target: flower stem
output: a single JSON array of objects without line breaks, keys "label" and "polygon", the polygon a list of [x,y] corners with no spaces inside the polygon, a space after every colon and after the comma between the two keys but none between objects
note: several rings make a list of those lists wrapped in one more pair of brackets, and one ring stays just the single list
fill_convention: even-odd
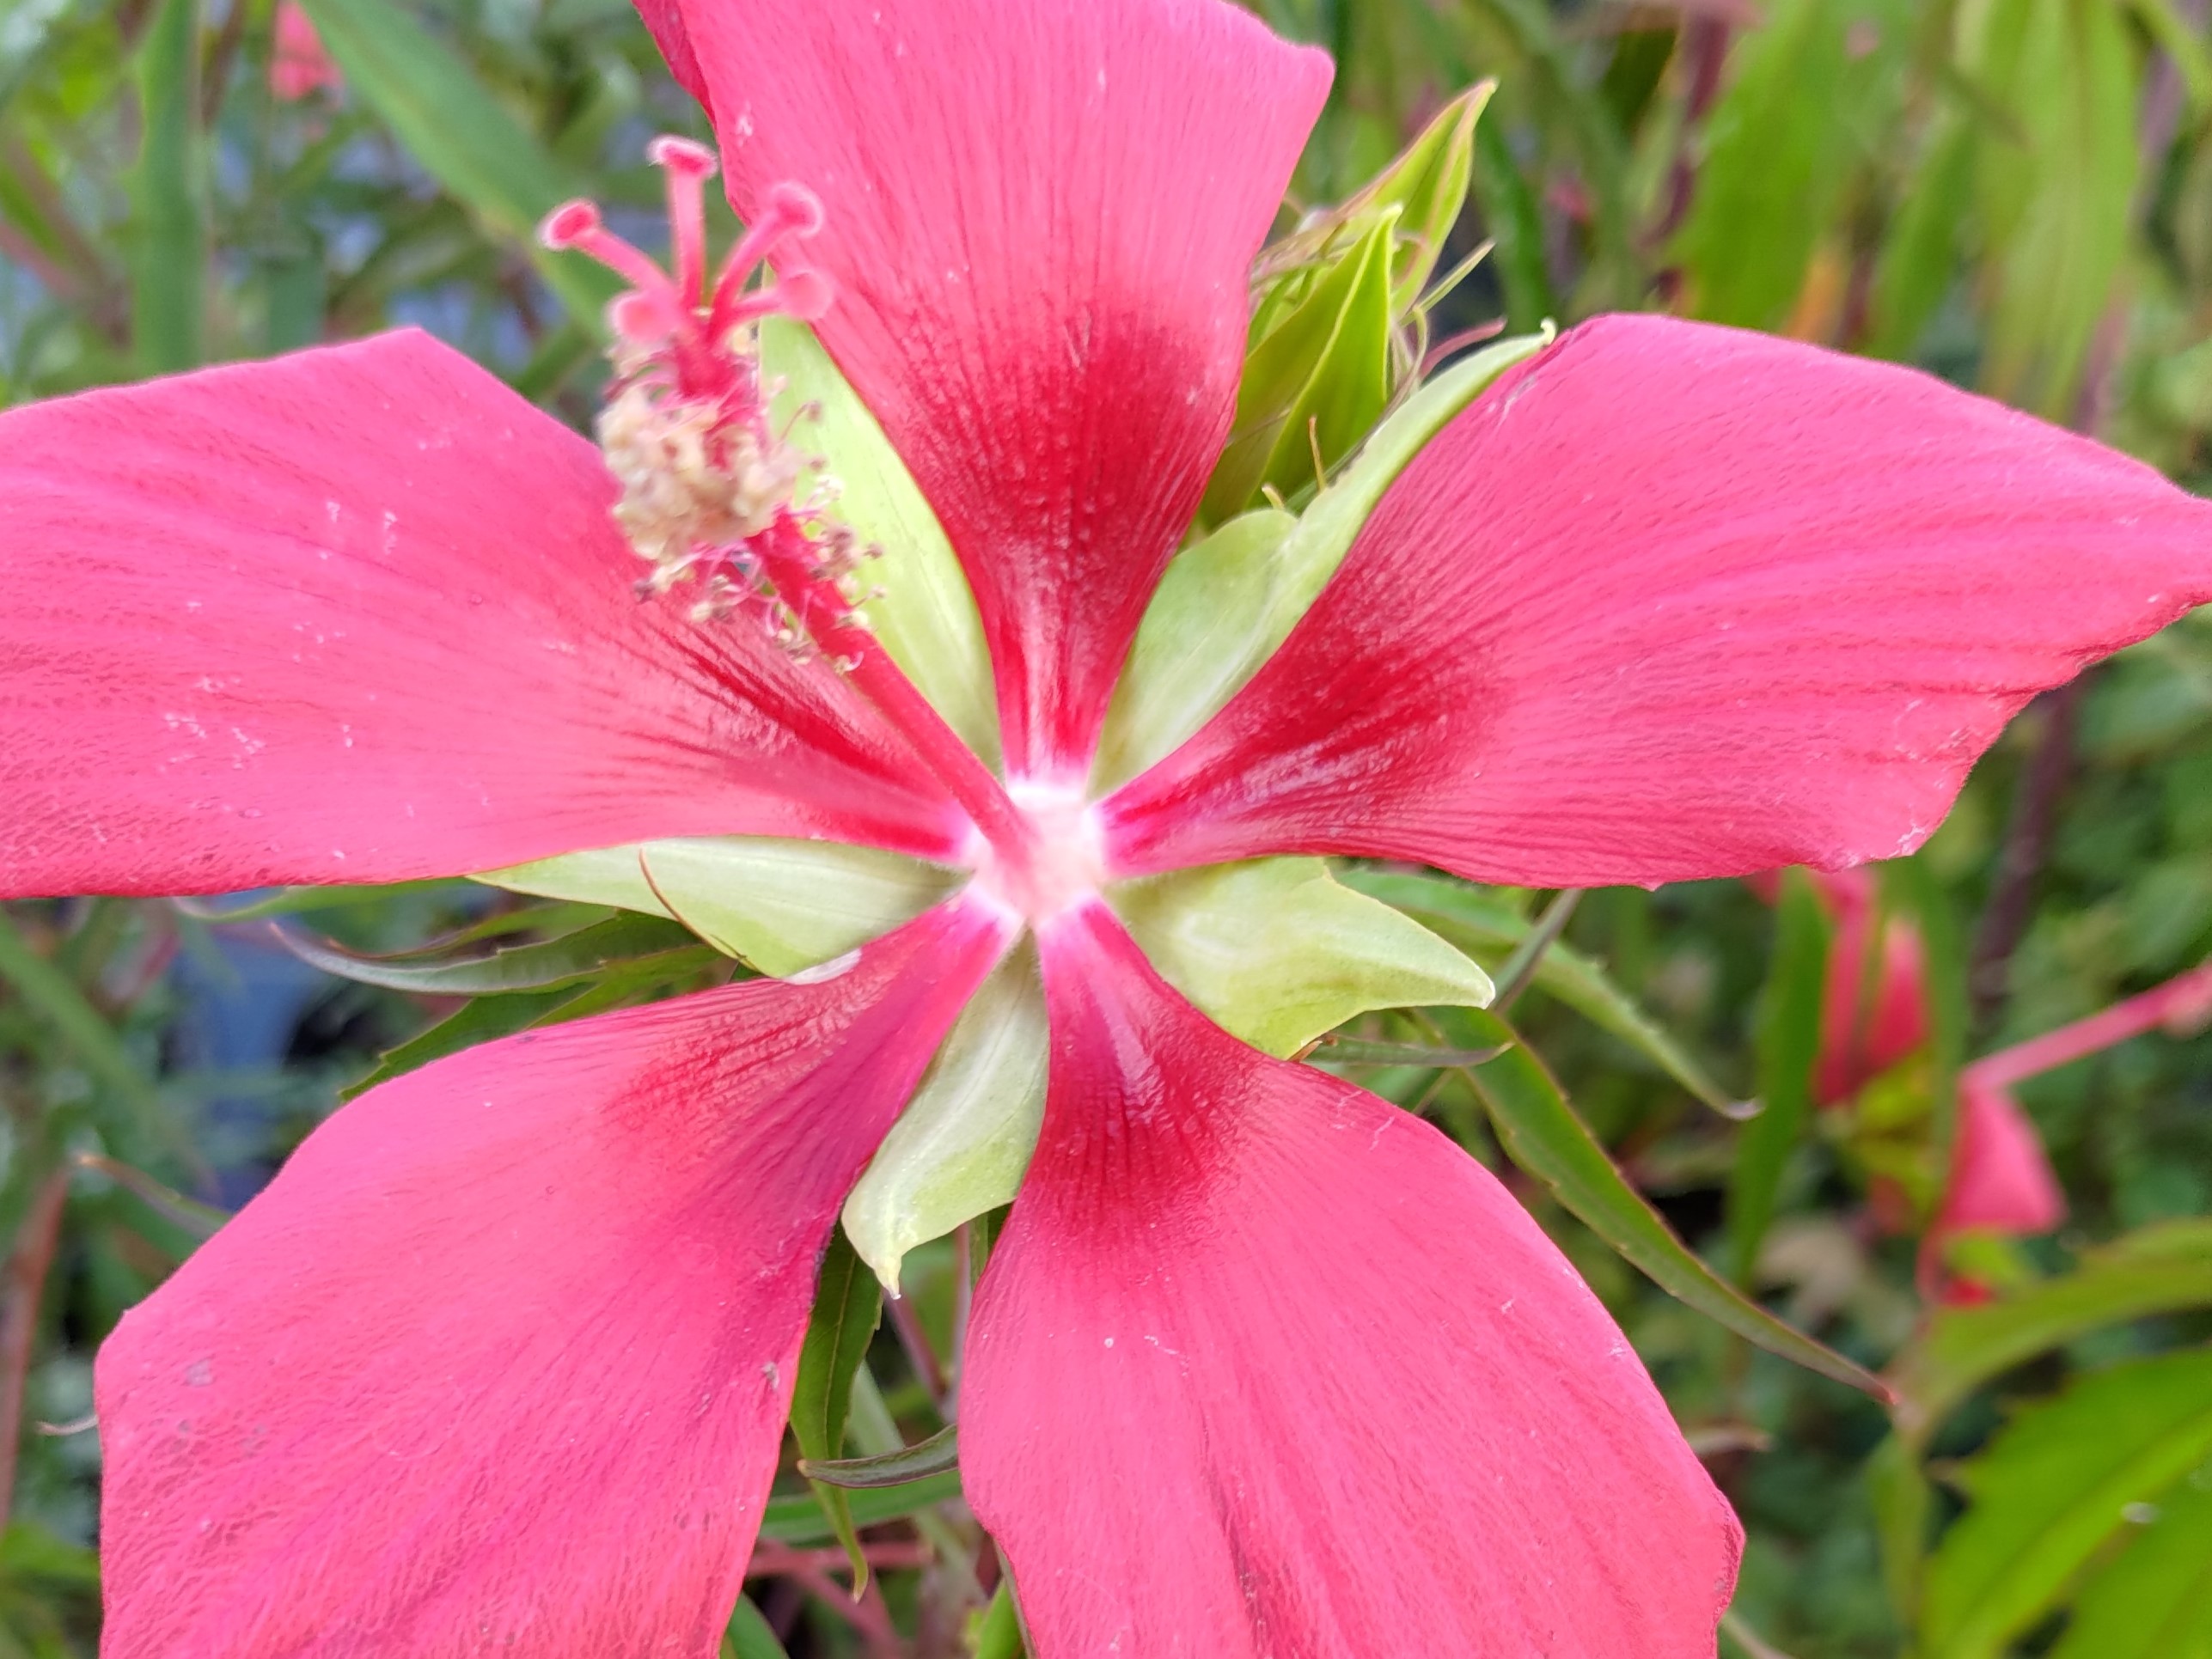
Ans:
[{"label": "flower stem", "polygon": [[2101,1051],[2162,1025],[2196,1023],[2212,1015],[2212,961],[2160,985],[2083,1019],[1977,1061],[1971,1069],[1978,1081],[2003,1088]]}]

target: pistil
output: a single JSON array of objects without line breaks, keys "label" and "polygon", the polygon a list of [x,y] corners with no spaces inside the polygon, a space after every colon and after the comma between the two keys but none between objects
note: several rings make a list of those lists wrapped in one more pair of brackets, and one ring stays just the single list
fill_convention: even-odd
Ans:
[{"label": "pistil", "polygon": [[[829,515],[837,487],[827,480],[800,494],[810,461],[772,421],[767,405],[779,387],[762,383],[757,326],[771,314],[811,321],[827,312],[834,295],[828,278],[801,263],[793,247],[822,229],[822,209],[812,193],[792,183],[774,186],[707,289],[703,186],[718,168],[712,153],[687,140],[663,136],[648,151],[665,175],[672,251],[669,271],[608,228],[595,205],[577,200],[556,210],[540,228],[547,247],[579,251],[619,273],[631,286],[609,308],[618,381],[596,425],[602,450],[622,491],[613,515],[651,572],[637,584],[642,598],[695,582],[694,619],[708,623],[749,612],[777,644],[800,658],[820,656],[876,706],[964,810],[998,857],[1030,860],[1036,852],[1036,834],[998,780],[919,692],[867,627],[859,566],[872,552]],[[773,258],[776,279],[755,285],[754,277]]]}]

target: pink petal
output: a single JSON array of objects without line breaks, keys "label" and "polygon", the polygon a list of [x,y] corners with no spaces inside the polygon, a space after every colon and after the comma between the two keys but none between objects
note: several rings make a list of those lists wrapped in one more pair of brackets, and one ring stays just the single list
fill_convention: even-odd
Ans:
[{"label": "pink petal", "polygon": [[1136,873],[1284,851],[1360,853],[1429,862],[1477,880],[1580,887],[1732,875],[1793,862],[1833,867],[1910,851],[1940,820],[1975,759],[2026,699],[2212,596],[2212,509],[2134,461],[1913,372],[1753,334],[1652,317],[1602,317],[1500,380],[1406,469],[1286,646],[1207,728],[1107,805],[1109,850],[1120,870]]},{"label": "pink petal", "polygon": [[120,1325],[99,1357],[98,1398],[105,1458],[106,1659],[524,1653],[535,1659],[706,1659],[717,1650],[774,1469],[819,1253],[841,1199],[1003,940],[976,912],[939,910],[867,948],[842,976],[805,985],[762,980],[482,1046],[368,1094],[315,1131],[267,1190]]},{"label": "pink petal", "polygon": [[0,417],[0,894],[209,892],[285,881],[376,881],[459,873],[653,837],[723,832],[825,836],[940,855],[958,844],[955,810],[874,717],[822,664],[797,665],[742,623],[701,628],[675,600],[641,605],[630,590],[642,567],[608,520],[614,487],[593,448],[449,350],[412,332],[31,406]]},{"label": "pink petal", "polygon": [[1145,601],[1191,516],[1229,427],[1246,330],[1246,274],[1330,80],[1325,56],[1286,45],[1219,0],[683,0],[684,34],[663,26],[660,38],[695,52],[716,117],[732,202],[749,219],[776,183],[794,180],[821,197],[828,225],[800,253],[832,279],[837,298],[817,330],[914,472],[959,552],[975,589],[996,666],[1006,756],[1014,773],[1080,778]]},{"label": "pink petal", "polygon": [[1971,1065],[1959,1077],[1958,1129],[1952,1151],[1950,1180],[1937,1223],[1940,1233],[1974,1229],[2028,1236],[2053,1229],[2065,1218],[2066,1201],[2035,1129],[2007,1089],[1984,1081]]},{"label": "pink petal", "polygon": [[1042,947],[1054,1028],[1051,1093],[1043,1139],[976,1302],[963,1396],[962,1459],[970,1503],[1007,1552],[1040,1659],[1111,1654],[1281,1659],[1418,1654],[1710,1659],[1742,1535],[1624,1338],[1553,1245],[1489,1174],[1421,1121],[1316,1070],[1270,1060],[1230,1038],[1165,987],[1102,907],[1091,906],[1045,932]]}]

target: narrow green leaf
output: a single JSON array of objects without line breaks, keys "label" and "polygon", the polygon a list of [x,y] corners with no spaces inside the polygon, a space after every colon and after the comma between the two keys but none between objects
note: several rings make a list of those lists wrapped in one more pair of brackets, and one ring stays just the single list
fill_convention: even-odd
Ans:
[{"label": "narrow green leaf", "polygon": [[1329,1064],[1409,1066],[1432,1070],[1485,1064],[1504,1052],[1496,1046],[1478,1049],[1445,1047],[1415,1043],[1370,1040],[1331,1035],[1323,1037],[1310,1058]]},{"label": "narrow green leaf", "polygon": [[712,950],[691,942],[691,935],[663,918],[625,913],[555,939],[498,951],[490,955],[458,961],[360,956],[329,943],[278,930],[277,936],[290,952],[311,965],[344,979],[393,990],[424,994],[480,996],[501,992],[547,989],[579,982],[610,966],[651,956],[675,958],[706,967],[714,961]]},{"label": "narrow green leaf", "polygon": [[454,881],[443,879],[382,885],[289,886],[264,898],[227,906],[212,899],[177,897],[168,901],[179,910],[196,920],[211,924],[235,924],[364,904],[378,904],[403,896],[443,890],[461,891]]},{"label": "narrow green leaf", "polygon": [[2126,0],[2126,9],[2134,14],[2160,51],[2172,62],[2185,86],[2191,114],[2201,116],[2212,103],[2212,53],[2203,37],[2202,24],[2191,21],[2172,0]]},{"label": "narrow green leaf", "polygon": [[2103,0],[1995,0],[1970,14],[1965,68],[2016,119],[2027,142],[1980,144],[1976,199],[1979,219],[1996,255],[1980,377],[1982,387],[2001,399],[2062,421],[2071,415],[2083,365],[2124,258],[2142,158],[2135,130],[2139,98],[2136,55],[2119,8]]},{"label": "narrow green leaf", "polygon": [[1812,1074],[1821,1040],[1829,928],[1818,893],[1802,870],[1784,870],[1775,911],[1776,931],[1769,972],[1761,997],[1756,1038],[1758,1095],[1764,1109],[1742,1130],[1729,1184],[1727,1219],[1735,1278],[1746,1286],[1751,1282],[1760,1243],[1773,1219],[1786,1162],[1805,1130],[1812,1112]]},{"label": "narrow green leaf", "polygon": [[103,1176],[134,1195],[160,1216],[199,1240],[211,1238],[231,1217],[228,1212],[187,1197],[132,1166],[101,1154],[81,1150],[70,1156],[72,1163]]},{"label": "narrow green leaf", "polygon": [[789,1659],[788,1653],[757,1607],[748,1598],[740,1596],[722,1645],[722,1659]]},{"label": "narrow green leaf", "polygon": [[370,104],[417,162],[492,235],[529,253],[577,321],[597,330],[602,308],[619,286],[611,274],[573,253],[552,253],[537,246],[535,229],[546,214],[575,193],[571,182],[540,143],[513,119],[467,62],[391,0],[302,0],[302,4],[350,88]]},{"label": "narrow green leaf", "polygon": [[1996,1659],[2012,1641],[2063,1601],[2076,1576],[2106,1541],[2127,1527],[2132,1507],[2151,1503],[2212,1457],[2212,1351],[2194,1351],[2129,1363],[2087,1376],[2054,1400],[2021,1410],[1985,1452],[1964,1467],[1959,1478],[1972,1500],[1967,1514],[1945,1534],[1928,1565],[1921,1626],[1923,1651],[1943,1659]]},{"label": "narrow green leaf", "polygon": [[1916,1449],[1895,1433],[1884,1438],[1866,1464],[1866,1477],[1873,1507],[1885,1587],[1901,1625],[1909,1626],[1916,1621],[1921,1582],[1924,1571],[1935,1494],[1921,1466]]},{"label": "narrow green leaf", "polygon": [[1570,888],[1558,891],[1500,970],[1495,1005],[1500,1013],[1508,1012],[1531,981],[1545,955],[1556,944],[1580,905],[1581,889]]},{"label": "narrow green leaf", "polygon": [[1494,1061],[1463,1071],[1482,1099],[1505,1150],[1518,1165],[1545,1183],[1565,1206],[1663,1290],[1763,1349],[1887,1402],[1891,1392],[1880,1380],[1748,1299],[1690,1250],[1622,1174],[1599,1142],[1575,1113],[1546,1067],[1504,1020],[1484,1010],[1439,1008],[1431,1017],[1455,1042],[1469,1047],[1510,1045]]},{"label": "narrow green leaf", "polygon": [[1028,1652],[1010,1577],[1002,1579],[990,1603],[976,1625],[972,1640],[974,1659],[1024,1659]]},{"label": "narrow green leaf", "polygon": [[[899,1486],[852,1491],[845,1495],[853,1526],[859,1530],[913,1516],[962,1494],[957,1470]],[[811,1491],[770,1498],[761,1528],[761,1536],[797,1546],[818,1546],[837,1540],[838,1536],[820,1502]]]},{"label": "narrow green leaf", "polygon": [[2140,1531],[2117,1559],[2084,1587],[2066,1632],[2050,1659],[2212,1659],[2212,1466],[2168,1488],[2152,1506],[2156,1513],[2140,1525]]},{"label": "narrow green leaf", "polygon": [[1476,131],[1474,191],[1494,247],[1493,263],[1504,290],[1508,326],[1515,333],[1528,334],[1560,313],[1546,261],[1544,223],[1536,194],[1519,169],[1496,123],[1482,123]]},{"label": "narrow green leaf", "polygon": [[[855,1379],[881,1314],[882,1293],[876,1278],[840,1229],[834,1233],[822,1262],[816,1302],[800,1355],[790,1419],[804,1461],[837,1461],[842,1453]],[[870,1570],[859,1544],[850,1501],[843,1487],[814,1479],[811,1488],[852,1563],[856,1595],[865,1587]]]},{"label": "narrow green leaf", "polygon": [[0,909],[0,980],[12,986],[25,1004],[52,1027],[90,1073],[121,1100],[158,1144],[177,1145],[178,1132],[160,1109],[153,1082],[129,1052],[112,1025],[99,1013],[65,972],[34,949],[5,909]]},{"label": "narrow green leaf", "polygon": [[144,40],[139,62],[140,149],[131,182],[137,235],[133,284],[132,342],[141,369],[150,375],[198,368],[203,359],[203,320],[206,259],[206,216],[204,142],[199,127],[199,0],[162,0]]},{"label": "narrow green leaf", "polygon": [[[1731,53],[1729,83],[1706,124],[1706,149],[1689,219],[1676,243],[1699,317],[1745,326],[1775,328],[1788,320],[1818,242],[1834,222],[1861,130],[1883,123],[1902,83],[1887,43],[1903,43],[1907,32],[1892,19],[1896,8],[1858,0],[1774,0],[1763,21]],[[1854,51],[1854,30],[1874,49]]]},{"label": "narrow green leaf", "polygon": [[2101,1328],[2144,1317],[2212,1305],[2212,1219],[2193,1218],[2140,1229],[2085,1255],[2074,1272],[2041,1281],[1994,1302],[1937,1310],[1926,1331],[1901,1352],[1888,1374],[1901,1399],[1895,1416],[1900,1434],[1913,1444],[1922,1443],[1954,1408],[1979,1387],[2024,1361]]},{"label": "narrow green leaf", "polygon": [[1942,120],[1911,174],[1878,259],[1872,296],[1870,330],[1866,349],[1873,355],[1909,362],[1955,278],[1962,229],[1971,209],[1976,133],[1965,117],[1952,115]]},{"label": "narrow green leaf", "polygon": [[850,1490],[864,1490],[907,1485],[957,1467],[957,1424],[950,1424],[922,1441],[892,1452],[856,1459],[801,1459],[799,1471],[815,1482]]},{"label": "narrow green leaf", "polygon": [[[1753,1113],[1726,1092],[1594,961],[1562,944],[1554,944],[1538,961],[1531,983],[1644,1054],[1690,1094],[1722,1115],[1739,1119]],[[1443,877],[1350,864],[1338,871],[1343,883],[1419,918],[1433,930],[1476,956],[1507,955],[1526,944],[1535,924],[1495,891]]]},{"label": "narrow green leaf", "polygon": [[552,990],[478,997],[415,1037],[382,1053],[376,1067],[355,1083],[339,1091],[341,1100],[351,1100],[382,1083],[468,1047],[515,1034],[534,1025],[542,1016],[576,998],[579,993],[573,985]]}]

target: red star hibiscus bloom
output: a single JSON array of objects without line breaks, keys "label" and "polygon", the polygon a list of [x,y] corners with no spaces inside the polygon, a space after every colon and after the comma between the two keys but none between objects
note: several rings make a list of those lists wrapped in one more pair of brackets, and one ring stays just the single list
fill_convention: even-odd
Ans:
[{"label": "red star hibiscus bloom", "polygon": [[[1425,1123],[1271,1047],[1203,965],[1266,931],[1269,907],[1203,899],[1268,882],[1334,904],[1318,854],[1379,856],[1516,884],[1651,882],[1897,854],[1935,826],[1974,758],[2027,697],[2212,595],[2212,512],[2136,463],[1911,373],[1757,337],[1649,318],[1609,317],[1422,391],[1295,524],[1266,515],[1189,550],[1279,577],[1237,654],[1219,648],[1233,595],[1170,570],[1230,429],[1246,330],[1246,280],[1330,70],[1215,0],[651,0],[648,21],[712,119],[746,247],[710,282],[695,210],[705,156],[667,144],[677,235],[663,275],[572,208],[548,232],[626,269],[618,382],[596,449],[447,350],[408,333],[15,411],[0,442],[0,892],[159,894],[483,872],[548,890],[603,881],[742,942],[755,894],[728,873],[828,859],[809,925],[865,888],[907,895],[855,945],[750,948],[775,977],[508,1039],[401,1078],[340,1109],[251,1205],[120,1327],[99,1361],[109,1659],[518,1652],[553,1659],[712,1653],[773,1476],[818,1256],[855,1183],[860,1231],[971,1180],[946,1154],[1020,1041],[962,1043],[977,1007],[1034,1003],[1042,1114],[1010,1130],[1019,1195],[976,1299],[959,1409],[966,1493],[1006,1553],[1042,1658],[1455,1654],[1679,1659],[1711,1652],[1740,1535],[1618,1328],[1500,1184]],[[793,436],[755,345],[807,336],[855,394]],[[904,466],[899,534],[859,520],[871,441]],[[847,496],[792,449],[819,440]]]}]

